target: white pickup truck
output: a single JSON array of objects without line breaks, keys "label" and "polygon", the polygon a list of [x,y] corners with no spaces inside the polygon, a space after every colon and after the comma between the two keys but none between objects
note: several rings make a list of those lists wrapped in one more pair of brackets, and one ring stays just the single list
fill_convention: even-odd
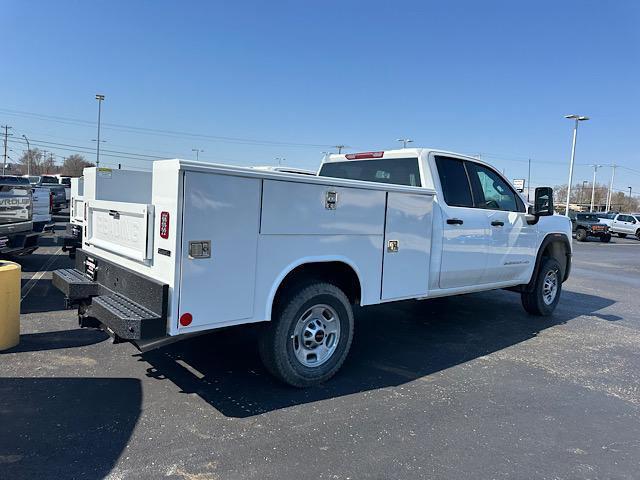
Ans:
[{"label": "white pickup truck", "polygon": [[571,224],[569,218],[553,214],[552,189],[538,187],[531,210],[500,172],[474,158],[430,149],[406,149],[331,156],[324,159],[317,177],[179,160],[155,161],[153,166],[151,199],[144,203],[84,199],[87,211],[86,235],[76,257],[76,269],[55,270],[52,283],[65,294],[70,304],[77,304],[80,326],[104,328],[116,341],[131,341],[144,350],[180,338],[228,326],[263,322],[259,348],[264,364],[273,375],[292,386],[303,387],[323,382],[335,374],[346,358],[353,336],[352,305],[369,305],[406,299],[424,299],[502,288],[519,291],[525,310],[535,315],[551,315],[559,300],[562,284],[569,275],[571,255]]}]

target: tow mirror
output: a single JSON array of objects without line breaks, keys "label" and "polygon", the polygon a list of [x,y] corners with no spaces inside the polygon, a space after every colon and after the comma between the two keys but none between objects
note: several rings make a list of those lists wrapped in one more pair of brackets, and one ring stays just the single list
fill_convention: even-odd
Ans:
[{"label": "tow mirror", "polygon": [[549,216],[554,214],[553,197],[553,189],[550,187],[537,187],[535,190],[535,194],[534,209],[533,214],[539,217],[542,216]]}]

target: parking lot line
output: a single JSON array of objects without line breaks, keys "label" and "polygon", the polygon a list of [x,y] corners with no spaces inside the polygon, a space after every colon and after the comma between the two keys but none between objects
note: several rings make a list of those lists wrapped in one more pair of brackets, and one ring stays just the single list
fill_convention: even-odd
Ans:
[{"label": "parking lot line", "polygon": [[49,270],[50,266],[55,262],[62,251],[62,248],[60,248],[55,252],[54,252],[37,273],[33,275],[29,281],[25,284],[21,291],[21,302],[25,299],[36,284]]}]

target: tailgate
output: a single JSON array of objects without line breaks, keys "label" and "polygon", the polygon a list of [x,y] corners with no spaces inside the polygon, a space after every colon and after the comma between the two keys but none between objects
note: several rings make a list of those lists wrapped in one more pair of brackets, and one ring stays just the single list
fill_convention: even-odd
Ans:
[{"label": "tailgate", "polygon": [[84,198],[80,196],[78,197],[73,197],[70,207],[71,209],[71,213],[70,217],[72,222],[78,224],[82,225],[84,218]]},{"label": "tailgate", "polygon": [[86,202],[87,214],[87,232],[85,243],[104,250],[138,261],[144,261],[151,258],[153,245],[153,205],[147,204],[130,203],[107,201],[92,200]]}]

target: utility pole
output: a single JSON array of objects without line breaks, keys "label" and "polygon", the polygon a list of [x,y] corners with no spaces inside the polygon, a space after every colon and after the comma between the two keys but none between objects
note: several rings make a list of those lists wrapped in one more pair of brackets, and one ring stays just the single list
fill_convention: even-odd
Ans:
[{"label": "utility pole", "polygon": [[582,182],[582,186],[580,195],[579,204],[582,204],[583,202],[583,200],[585,185],[589,182],[585,180],[585,181]]},{"label": "utility pole", "polygon": [[613,186],[615,174],[615,171],[617,167],[616,163],[611,165],[612,171],[612,173],[609,186],[608,195],[607,193],[606,211],[609,212],[611,208],[612,194],[613,190]]},{"label": "utility pole", "polygon": [[568,216],[569,214],[570,196],[572,184],[574,162],[575,160],[575,154],[577,134],[578,125],[580,121],[584,121],[589,120],[589,117],[572,114],[573,115],[566,115],[565,118],[575,120],[575,125],[574,125],[572,146],[570,163],[569,176],[567,187],[567,195],[566,202],[565,215]]},{"label": "utility pole", "polygon": [[196,153],[196,161],[199,161],[199,153],[204,152],[204,150],[192,148],[191,151]]},{"label": "utility pole", "polygon": [[101,114],[101,104],[105,97],[104,95],[100,94],[96,94],[94,99],[98,100],[98,116],[97,133],[97,137],[96,160],[96,167],[99,167],[99,162],[100,140],[100,136]]},{"label": "utility pole", "polygon": [[530,184],[531,166],[531,158],[529,158],[528,161],[528,169],[527,188],[527,202],[529,202],[530,192],[530,188],[531,182]]},{"label": "utility pole", "polygon": [[46,168],[46,160],[48,151],[44,150],[42,152],[42,156],[41,169],[40,174],[45,173],[49,173],[45,171],[44,173],[42,170],[42,168]]},{"label": "utility pole", "polygon": [[30,146],[29,141],[25,134],[22,135],[22,136],[25,140],[27,144],[27,175],[30,175],[30,167],[31,159]]},{"label": "utility pole", "polygon": [[628,187],[629,191],[629,211],[633,210],[632,209],[632,187],[630,186]]},{"label": "utility pole", "polygon": [[13,129],[11,128],[13,127],[5,125],[0,128],[4,128],[4,154],[3,158],[2,175],[6,174],[5,173],[6,166],[7,160],[8,138],[10,135],[8,132],[9,129]]},{"label": "utility pole", "polygon": [[602,165],[595,164],[593,165],[592,165],[594,169],[592,185],[592,192],[590,208],[590,212],[593,212],[594,208],[595,188],[596,179],[596,175],[598,168],[604,166]]},{"label": "utility pole", "polygon": [[334,145],[333,148],[335,148],[339,151],[336,153],[341,154],[343,149],[347,147],[346,145]]}]

